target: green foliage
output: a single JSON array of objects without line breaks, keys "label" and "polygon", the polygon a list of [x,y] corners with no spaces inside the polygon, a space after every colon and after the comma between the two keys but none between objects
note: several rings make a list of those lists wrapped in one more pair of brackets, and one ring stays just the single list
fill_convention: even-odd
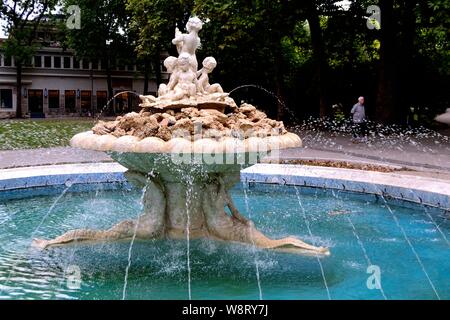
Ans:
[{"label": "green foliage", "polygon": [[[81,59],[95,60],[101,58],[109,59],[113,65],[116,59],[122,60],[125,63],[132,62],[133,58],[129,53],[132,51],[132,40],[127,35],[129,19],[126,13],[126,0],[63,0],[64,8],[73,5],[79,6],[81,10],[81,29],[65,29],[66,37],[64,45],[75,50],[76,56]],[[112,41],[108,45],[106,41]]]},{"label": "green foliage", "polygon": [[196,1],[194,11],[204,20],[211,21],[204,26],[202,34],[204,44],[201,55],[215,55],[219,60],[218,70],[220,80],[230,87],[248,83],[253,83],[273,89],[278,80],[280,71],[283,67],[283,49],[289,43],[289,39],[283,37],[291,35],[298,19],[299,10],[295,1],[257,0],[253,1],[215,0]]},{"label": "green foliage", "polygon": [[[389,2],[362,0],[351,1],[350,7],[345,10],[337,6],[338,0],[315,0],[311,1],[281,0],[63,0],[64,6],[75,4],[80,6],[82,13],[81,30],[67,30],[65,46],[74,48],[78,57],[91,59],[104,58],[133,60],[135,55],[146,65],[153,64],[154,71],[159,71],[159,55],[163,50],[175,55],[175,48],[171,43],[176,25],[183,31],[188,18],[192,15],[198,15],[205,23],[201,32],[202,47],[198,52],[199,63],[206,56],[215,56],[219,63],[211,81],[220,81],[227,91],[241,85],[252,84],[262,86],[280,95],[290,108],[302,115],[317,114],[318,96],[325,98],[329,106],[342,102],[344,113],[358,95],[368,95],[368,114],[373,106],[381,82],[396,81],[397,85],[393,90],[398,96],[397,102],[406,104],[402,106],[389,106],[404,110],[411,105],[427,104],[430,110],[444,108],[448,103],[448,88],[450,73],[450,53],[449,42],[450,18],[450,2],[446,0],[393,0]],[[30,29],[24,27],[6,42],[5,47],[7,54],[16,56],[24,62],[31,57],[35,49],[33,41],[24,44],[23,40],[32,38]],[[372,4],[385,5],[392,10],[389,27],[381,25],[381,30],[367,28],[367,7]],[[395,79],[380,79],[379,74],[385,60],[386,33],[394,39],[389,55],[388,74],[395,75]],[[17,0],[22,6],[33,0]],[[37,4],[54,2],[41,0],[35,0]],[[113,40],[109,47],[104,40]],[[8,11],[3,4],[3,16]]]},{"label": "green foliage", "polygon": [[168,0],[164,1],[146,0],[128,0],[126,7],[128,13],[131,17],[130,24],[130,31],[136,38],[135,50],[139,58],[144,59],[148,59],[164,50],[168,51],[172,49],[171,41],[174,35],[174,30],[177,25],[182,30],[190,15],[193,7],[193,0]]},{"label": "green foliage", "polygon": [[24,64],[30,61],[40,44],[36,42],[36,32],[45,14],[49,13],[55,6],[57,0],[13,0],[9,1],[3,1],[1,8],[0,15],[6,22],[5,30],[8,35],[8,39],[4,42],[3,47],[6,56],[15,58],[16,64]]},{"label": "green foliage", "polygon": [[418,23],[417,37],[415,42],[418,49],[418,53],[422,56],[428,58],[430,63],[443,75],[450,76],[450,32],[450,2],[445,0],[434,0],[432,1],[426,1],[425,5],[419,7],[417,14],[417,25]]}]

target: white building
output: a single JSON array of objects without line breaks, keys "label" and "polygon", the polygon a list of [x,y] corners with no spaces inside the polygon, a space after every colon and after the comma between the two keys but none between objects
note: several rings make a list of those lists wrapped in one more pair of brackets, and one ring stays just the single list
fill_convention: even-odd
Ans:
[{"label": "white building", "polygon": [[[18,93],[16,89],[16,70],[13,59],[8,59],[0,52],[0,114],[7,115],[15,115],[16,109],[16,95],[20,94],[22,98],[22,112],[33,117],[48,117],[60,115],[71,115],[75,116],[88,115],[102,111],[107,101],[108,92],[106,72],[101,59],[93,62],[85,61],[78,61],[71,50],[64,50],[59,47],[45,47],[38,50],[29,65],[23,67],[22,92]],[[120,65],[112,73],[112,85],[115,94],[124,91],[131,91],[142,94],[144,89],[144,77],[135,66]],[[118,112],[127,111],[137,108],[138,98],[132,94],[122,94],[111,103],[111,108],[102,112],[110,112],[114,110]],[[151,79],[148,86],[149,93],[154,94],[157,90],[155,80]],[[0,39],[0,49],[2,43],[5,39]]]}]

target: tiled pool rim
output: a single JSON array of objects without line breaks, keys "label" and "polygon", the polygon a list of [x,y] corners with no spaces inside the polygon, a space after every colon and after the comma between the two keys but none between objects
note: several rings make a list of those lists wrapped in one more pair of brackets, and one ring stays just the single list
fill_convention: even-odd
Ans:
[{"label": "tiled pool rim", "polygon": [[[339,168],[277,164],[257,164],[241,171],[241,180],[251,184],[290,185],[346,191],[365,194],[380,195],[399,200],[431,206],[450,211],[450,182],[438,179],[392,173]],[[71,164],[17,168],[0,170],[0,191],[9,191],[39,187],[65,185],[70,186],[76,184],[121,183],[126,181],[123,174],[127,169],[116,163],[90,163],[88,164]]]}]

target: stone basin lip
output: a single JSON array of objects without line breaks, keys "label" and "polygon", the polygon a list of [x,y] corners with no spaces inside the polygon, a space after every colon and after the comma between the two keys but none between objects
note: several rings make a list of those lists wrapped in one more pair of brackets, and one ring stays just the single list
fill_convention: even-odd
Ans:
[{"label": "stone basin lip", "polygon": [[128,135],[122,136],[118,138],[112,135],[99,135],[95,134],[91,131],[87,131],[78,134],[73,137],[70,142],[71,147],[100,151],[130,152],[137,153],[237,153],[260,152],[265,152],[298,147],[302,147],[302,142],[299,136],[293,133],[287,133],[279,136],[255,137],[251,137],[244,139],[229,137],[224,137],[218,140],[209,138],[203,138],[192,141],[182,138],[175,138],[165,141],[157,137],[149,137],[142,139]]},{"label": "stone basin lip", "polygon": [[[387,173],[352,169],[319,167],[295,165],[265,164],[256,164],[241,171],[241,181],[263,185],[267,184],[292,185],[337,190],[372,195],[384,195],[395,199],[439,208],[450,212],[450,183],[443,180],[392,173]],[[93,184],[117,182],[127,182],[123,174],[127,169],[118,163],[89,163],[87,164],[71,164],[16,168],[0,170],[0,191],[18,190],[39,187],[78,184]]]}]

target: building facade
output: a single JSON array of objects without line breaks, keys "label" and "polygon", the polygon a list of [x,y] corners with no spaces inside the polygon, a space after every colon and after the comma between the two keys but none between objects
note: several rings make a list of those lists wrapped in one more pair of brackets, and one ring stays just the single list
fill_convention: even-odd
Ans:
[{"label": "building facade", "polygon": [[[74,116],[88,116],[99,113],[103,115],[116,114],[133,110],[137,108],[139,102],[137,96],[131,93],[125,93],[120,95],[106,107],[105,106],[108,101],[107,75],[101,58],[96,61],[89,61],[77,60],[72,50],[65,50],[58,46],[48,46],[38,50],[28,65],[23,67],[22,86],[22,92],[16,92],[16,70],[13,58],[7,58],[0,50],[0,113],[4,117],[16,115],[16,98],[19,93],[21,97],[23,114],[33,117]],[[144,76],[135,65],[121,65],[117,62],[117,66],[112,72],[112,85],[114,94],[125,91],[130,91],[142,95],[144,88]],[[155,94],[157,90],[155,80],[150,78],[148,87],[151,94]],[[0,49],[2,40],[0,38]]]}]

